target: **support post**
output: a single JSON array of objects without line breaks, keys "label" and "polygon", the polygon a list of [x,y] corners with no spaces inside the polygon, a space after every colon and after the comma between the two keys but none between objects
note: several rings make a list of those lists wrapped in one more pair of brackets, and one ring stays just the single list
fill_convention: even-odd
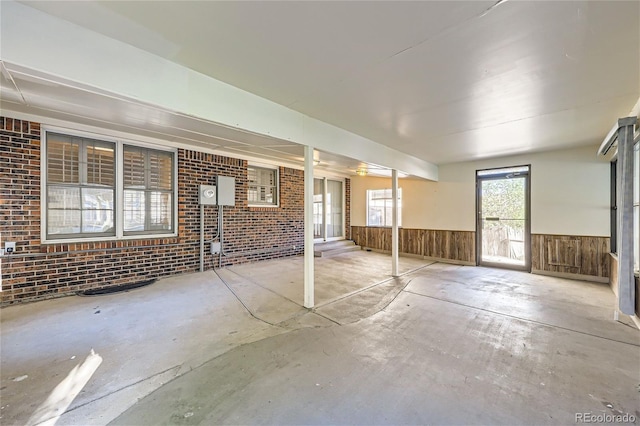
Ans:
[{"label": "support post", "polygon": [[392,249],[392,276],[395,277],[399,276],[399,234],[398,223],[399,219],[398,210],[398,173],[396,169],[392,169],[392,239],[391,243]]},{"label": "support post", "polygon": [[309,309],[314,307],[314,222],[313,218],[314,168],[314,150],[312,146],[305,146],[304,149],[304,307]]},{"label": "support post", "polygon": [[618,254],[619,306],[620,311],[628,315],[635,315],[635,305],[634,258],[633,236],[638,230],[634,231],[633,216],[633,149],[634,127],[637,121],[637,117],[626,117],[618,120],[618,131],[617,144],[618,148],[617,171],[617,225],[617,250]]},{"label": "support post", "polygon": [[328,227],[327,218],[328,218],[327,214],[328,210],[328,201],[327,203],[328,184],[326,176],[323,180],[323,192],[322,215],[323,240],[327,242]]},{"label": "support post", "polygon": [[204,226],[205,228],[204,219],[205,215],[204,214],[204,205],[200,203],[200,272],[204,272],[204,267],[205,239],[205,231]]}]

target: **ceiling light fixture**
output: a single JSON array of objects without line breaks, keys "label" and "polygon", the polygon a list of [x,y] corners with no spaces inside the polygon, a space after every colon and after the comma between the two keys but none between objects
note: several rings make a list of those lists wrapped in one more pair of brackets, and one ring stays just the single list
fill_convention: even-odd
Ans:
[{"label": "ceiling light fixture", "polygon": [[356,174],[359,176],[366,176],[367,174],[367,169],[363,168],[360,168],[356,170]]}]

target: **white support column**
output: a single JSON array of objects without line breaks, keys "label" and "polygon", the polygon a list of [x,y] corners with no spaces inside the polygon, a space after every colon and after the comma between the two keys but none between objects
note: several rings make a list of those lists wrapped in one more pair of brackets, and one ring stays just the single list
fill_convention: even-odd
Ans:
[{"label": "white support column", "polygon": [[324,241],[327,241],[328,222],[328,218],[327,214],[328,210],[327,196],[328,190],[328,184],[326,176],[323,180],[323,196],[322,215],[322,219],[323,237]]},{"label": "white support column", "polygon": [[304,149],[304,307],[309,308],[314,308],[314,229],[313,206],[314,184],[314,167],[313,163],[314,159],[314,149],[310,146],[305,146]]},{"label": "white support column", "polygon": [[398,173],[396,169],[392,169],[392,239],[391,243],[392,249],[392,276],[396,277],[399,276],[399,246],[398,248],[399,239],[398,218],[399,220],[398,209]]},{"label": "white support column", "polygon": [[637,121],[637,117],[626,117],[618,120],[617,183],[617,225],[618,282],[619,310],[625,314],[632,316],[635,312],[635,306],[634,257],[633,235],[639,231],[634,231],[633,216],[633,149],[634,127]]}]

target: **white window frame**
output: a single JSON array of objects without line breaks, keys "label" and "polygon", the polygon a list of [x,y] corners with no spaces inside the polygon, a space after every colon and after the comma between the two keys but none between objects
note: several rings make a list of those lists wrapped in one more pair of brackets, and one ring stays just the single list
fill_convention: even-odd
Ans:
[{"label": "white window frame", "polygon": [[[152,143],[117,137],[96,133],[52,126],[41,126],[41,197],[40,201],[41,223],[41,244],[80,243],[103,241],[131,240],[165,238],[178,237],[178,149],[166,146],[159,143]],[[116,167],[115,173],[115,195],[114,218],[116,231],[114,236],[90,235],[81,237],[47,238],[47,160],[46,156],[47,136],[48,132],[114,143]],[[124,192],[123,177],[124,145],[134,146],[172,153],[173,159],[172,182],[172,231],[163,233],[155,232],[125,235],[124,230]]]},{"label": "white window frame", "polygon": [[[77,182],[51,182],[47,173],[46,183],[42,191],[48,197],[50,194],[51,187],[77,189],[80,196],[78,209],[69,209],[79,211],[80,215],[80,228],[78,232],[62,234],[56,234],[57,239],[80,238],[84,239],[89,238],[111,237],[115,236],[115,224],[113,224],[111,229],[107,232],[87,232],[82,230],[82,223],[84,222],[83,213],[88,210],[83,208],[83,200],[82,196],[83,190],[90,189],[107,189],[101,184],[89,183],[87,173],[86,164],[88,152],[87,148],[93,143],[108,146],[113,149],[113,182],[110,187],[114,202],[116,197],[116,184],[115,180],[116,168],[116,146],[115,142],[102,139],[80,137],[73,135],[51,132],[47,132],[48,135],[52,134],[63,138],[76,139],[71,141],[72,144],[77,144],[78,148]],[[43,161],[47,161],[47,169],[49,165],[50,156],[48,150],[49,142],[44,148]],[[111,210],[113,220],[115,220],[115,203]],[[45,221],[45,225],[44,233],[48,235],[48,222]],[[45,216],[48,221],[50,211]],[[49,208],[48,201],[46,208]],[[58,210],[56,207],[51,210]],[[68,209],[62,209],[68,211]]]},{"label": "white window frame", "polygon": [[[280,179],[280,172],[279,167],[260,163],[249,162],[247,168],[247,195],[248,207],[271,208],[276,208],[280,207],[281,190]],[[256,203],[249,200],[249,189],[250,183],[248,179],[248,173],[250,168],[258,169],[271,170],[275,172],[276,192],[276,198],[275,203]]]},{"label": "white window frame", "polygon": [[[393,190],[389,188],[381,188],[379,189],[366,189],[366,226],[379,227],[384,227],[389,228],[393,225],[385,225],[387,224],[379,225],[370,225],[370,194],[374,191],[387,191],[391,192]],[[398,198],[400,202],[398,210],[398,226],[401,227],[402,219],[402,188],[398,188]],[[387,199],[385,196],[384,200],[394,201],[390,195]],[[386,207],[385,210],[385,217],[383,221],[386,224]]]}]

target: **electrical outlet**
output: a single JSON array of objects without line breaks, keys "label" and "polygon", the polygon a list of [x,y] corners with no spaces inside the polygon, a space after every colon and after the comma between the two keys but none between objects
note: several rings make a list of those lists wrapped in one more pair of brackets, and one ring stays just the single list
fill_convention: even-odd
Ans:
[{"label": "electrical outlet", "polygon": [[8,254],[15,252],[16,247],[16,243],[14,242],[5,242],[5,253]]}]

